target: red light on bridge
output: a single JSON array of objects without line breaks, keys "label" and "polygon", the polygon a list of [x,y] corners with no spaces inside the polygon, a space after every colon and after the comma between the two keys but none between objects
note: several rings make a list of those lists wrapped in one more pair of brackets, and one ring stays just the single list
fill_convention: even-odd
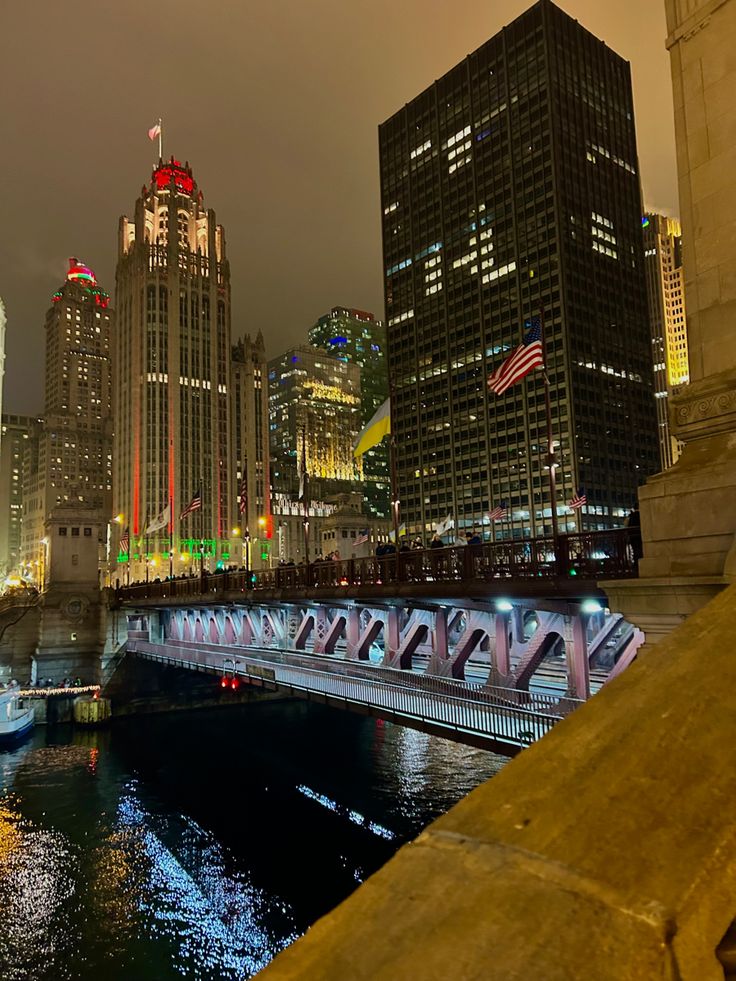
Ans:
[{"label": "red light on bridge", "polygon": [[223,676],[220,683],[220,687],[224,689],[228,687],[229,682],[227,678]]},{"label": "red light on bridge", "polygon": [[240,682],[238,678],[234,677],[230,681],[231,689],[235,691],[240,687]]}]

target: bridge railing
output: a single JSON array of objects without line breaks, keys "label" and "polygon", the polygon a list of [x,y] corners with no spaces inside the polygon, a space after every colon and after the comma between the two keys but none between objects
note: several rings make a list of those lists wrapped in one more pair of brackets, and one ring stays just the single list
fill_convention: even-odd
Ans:
[{"label": "bridge railing", "polygon": [[388,713],[406,723],[417,720],[450,730],[460,731],[500,743],[511,749],[529,745],[551,730],[560,720],[560,714],[522,704],[509,697],[495,698],[489,692],[486,697],[464,697],[461,690],[451,687],[446,692],[438,685],[436,690],[396,683],[389,675],[376,671],[367,675],[355,670],[355,665],[319,664],[317,658],[306,664],[301,659],[281,656],[276,652],[268,656],[253,655],[203,644],[153,644],[141,641],[130,641],[128,647],[129,652],[183,667],[231,675],[265,677],[264,668],[269,669],[269,678],[277,686],[299,692],[327,695],[346,703],[367,706],[382,713]]},{"label": "bridge railing", "polygon": [[118,588],[119,599],[156,598],[183,598],[214,594],[268,590],[340,589],[352,586],[446,582],[492,581],[508,579],[567,578],[597,579],[632,578],[637,575],[636,543],[628,528],[560,535],[556,545],[552,538],[501,541],[436,549],[426,549],[338,561],[322,560],[296,566],[285,566],[249,572],[243,570],[201,574],[183,578],[132,584]]},{"label": "bridge railing", "polygon": [[[199,650],[218,655],[228,659],[244,657],[255,658],[263,662],[296,666],[329,674],[363,678],[373,681],[377,680],[394,686],[421,690],[431,694],[468,700],[499,707],[517,706],[532,711],[558,716],[566,715],[585,701],[576,698],[549,694],[427,675],[418,672],[388,667],[384,665],[281,649],[239,647],[231,644],[225,645],[202,641],[181,641],[167,640],[164,645],[172,649]],[[139,639],[129,633],[129,649],[136,649]]]}]

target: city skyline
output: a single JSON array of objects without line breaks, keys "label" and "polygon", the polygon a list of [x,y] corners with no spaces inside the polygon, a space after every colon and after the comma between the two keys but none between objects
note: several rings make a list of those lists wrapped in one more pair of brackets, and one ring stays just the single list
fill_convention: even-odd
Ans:
[{"label": "city skyline", "polygon": [[[381,9],[364,25],[359,11],[315,9],[305,27],[314,37],[313,60],[330,65],[326,74],[302,63],[298,29],[277,38],[281,47],[266,44],[246,69],[227,44],[229,32],[236,34],[242,16],[235,12],[204,45],[222,44],[222,60],[214,70],[218,78],[243,96],[243,115],[224,117],[220,106],[203,115],[195,139],[185,129],[202,96],[187,87],[185,98],[167,78],[168,57],[162,55],[124,88],[103,73],[98,81],[95,59],[80,59],[75,79],[57,96],[35,79],[21,115],[10,121],[10,153],[5,162],[12,185],[34,182],[34,194],[9,201],[7,220],[22,233],[4,241],[2,292],[9,306],[6,412],[36,412],[41,408],[42,366],[39,350],[45,300],[69,254],[83,254],[104,281],[112,281],[115,244],[111,231],[121,200],[131,200],[154,164],[156,147],[147,140],[146,130],[161,115],[164,120],[164,153],[190,159],[217,212],[229,214],[234,316],[244,330],[263,329],[268,358],[301,340],[303,326],[337,303],[369,309],[382,318],[377,125],[528,6],[521,0],[507,0],[490,10],[478,0],[468,0],[461,19],[444,10],[425,12],[419,23],[412,3],[391,14],[391,32],[386,34]],[[633,2],[617,6],[567,1],[561,6],[632,62],[645,207],[676,214],[671,107],[662,11],[641,10]],[[31,53],[48,63],[66,33],[75,45],[74,20],[50,9],[49,36],[55,40],[48,51],[43,40]],[[285,226],[296,256],[289,291],[279,289],[280,268],[272,259]],[[46,178],[49,158],[54,160],[54,174],[88,202],[84,214],[57,197]],[[122,38],[137,36],[135,10],[95,17],[102,30],[107,17]],[[98,123],[88,130],[63,124],[81,98]],[[278,36],[267,12],[258,12],[252,35]],[[268,89],[269,100],[250,96],[253,80]],[[26,12],[15,9],[7,15],[20,31]],[[348,128],[350,139],[333,140],[334,125]],[[342,42],[354,37],[358,21],[366,32],[359,44]],[[379,75],[374,69],[379,44],[386,48]],[[292,82],[306,75],[309,83],[297,92]],[[294,8],[291,23],[301,17],[303,12]],[[330,84],[342,75],[346,85]],[[13,72],[12,60],[2,70]]]}]

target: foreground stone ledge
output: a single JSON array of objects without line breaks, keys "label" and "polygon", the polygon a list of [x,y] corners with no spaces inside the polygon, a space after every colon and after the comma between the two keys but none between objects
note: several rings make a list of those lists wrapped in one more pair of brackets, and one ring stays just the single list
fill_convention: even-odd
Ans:
[{"label": "foreground stone ledge", "polygon": [[723,981],[723,970],[714,953],[736,913],[736,587],[732,585],[543,739],[437,821],[260,974],[264,981],[455,981],[490,979],[558,979]]}]

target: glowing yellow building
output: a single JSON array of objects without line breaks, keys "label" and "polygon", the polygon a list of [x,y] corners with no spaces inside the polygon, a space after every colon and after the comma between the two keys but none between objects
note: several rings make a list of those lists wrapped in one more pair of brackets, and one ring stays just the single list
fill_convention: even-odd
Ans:
[{"label": "glowing yellow building", "polygon": [[269,404],[272,466],[275,490],[292,494],[304,459],[310,483],[310,498],[349,491],[362,478],[361,462],[353,458],[352,447],[362,427],[360,367],[303,344],[269,362]]},{"label": "glowing yellow building", "polygon": [[668,469],[680,456],[681,446],[670,430],[668,411],[669,396],[677,392],[689,379],[689,368],[684,290],[684,274],[682,262],[681,228],[679,220],[648,212],[643,219],[644,250],[651,329],[655,384],[662,469]]}]

